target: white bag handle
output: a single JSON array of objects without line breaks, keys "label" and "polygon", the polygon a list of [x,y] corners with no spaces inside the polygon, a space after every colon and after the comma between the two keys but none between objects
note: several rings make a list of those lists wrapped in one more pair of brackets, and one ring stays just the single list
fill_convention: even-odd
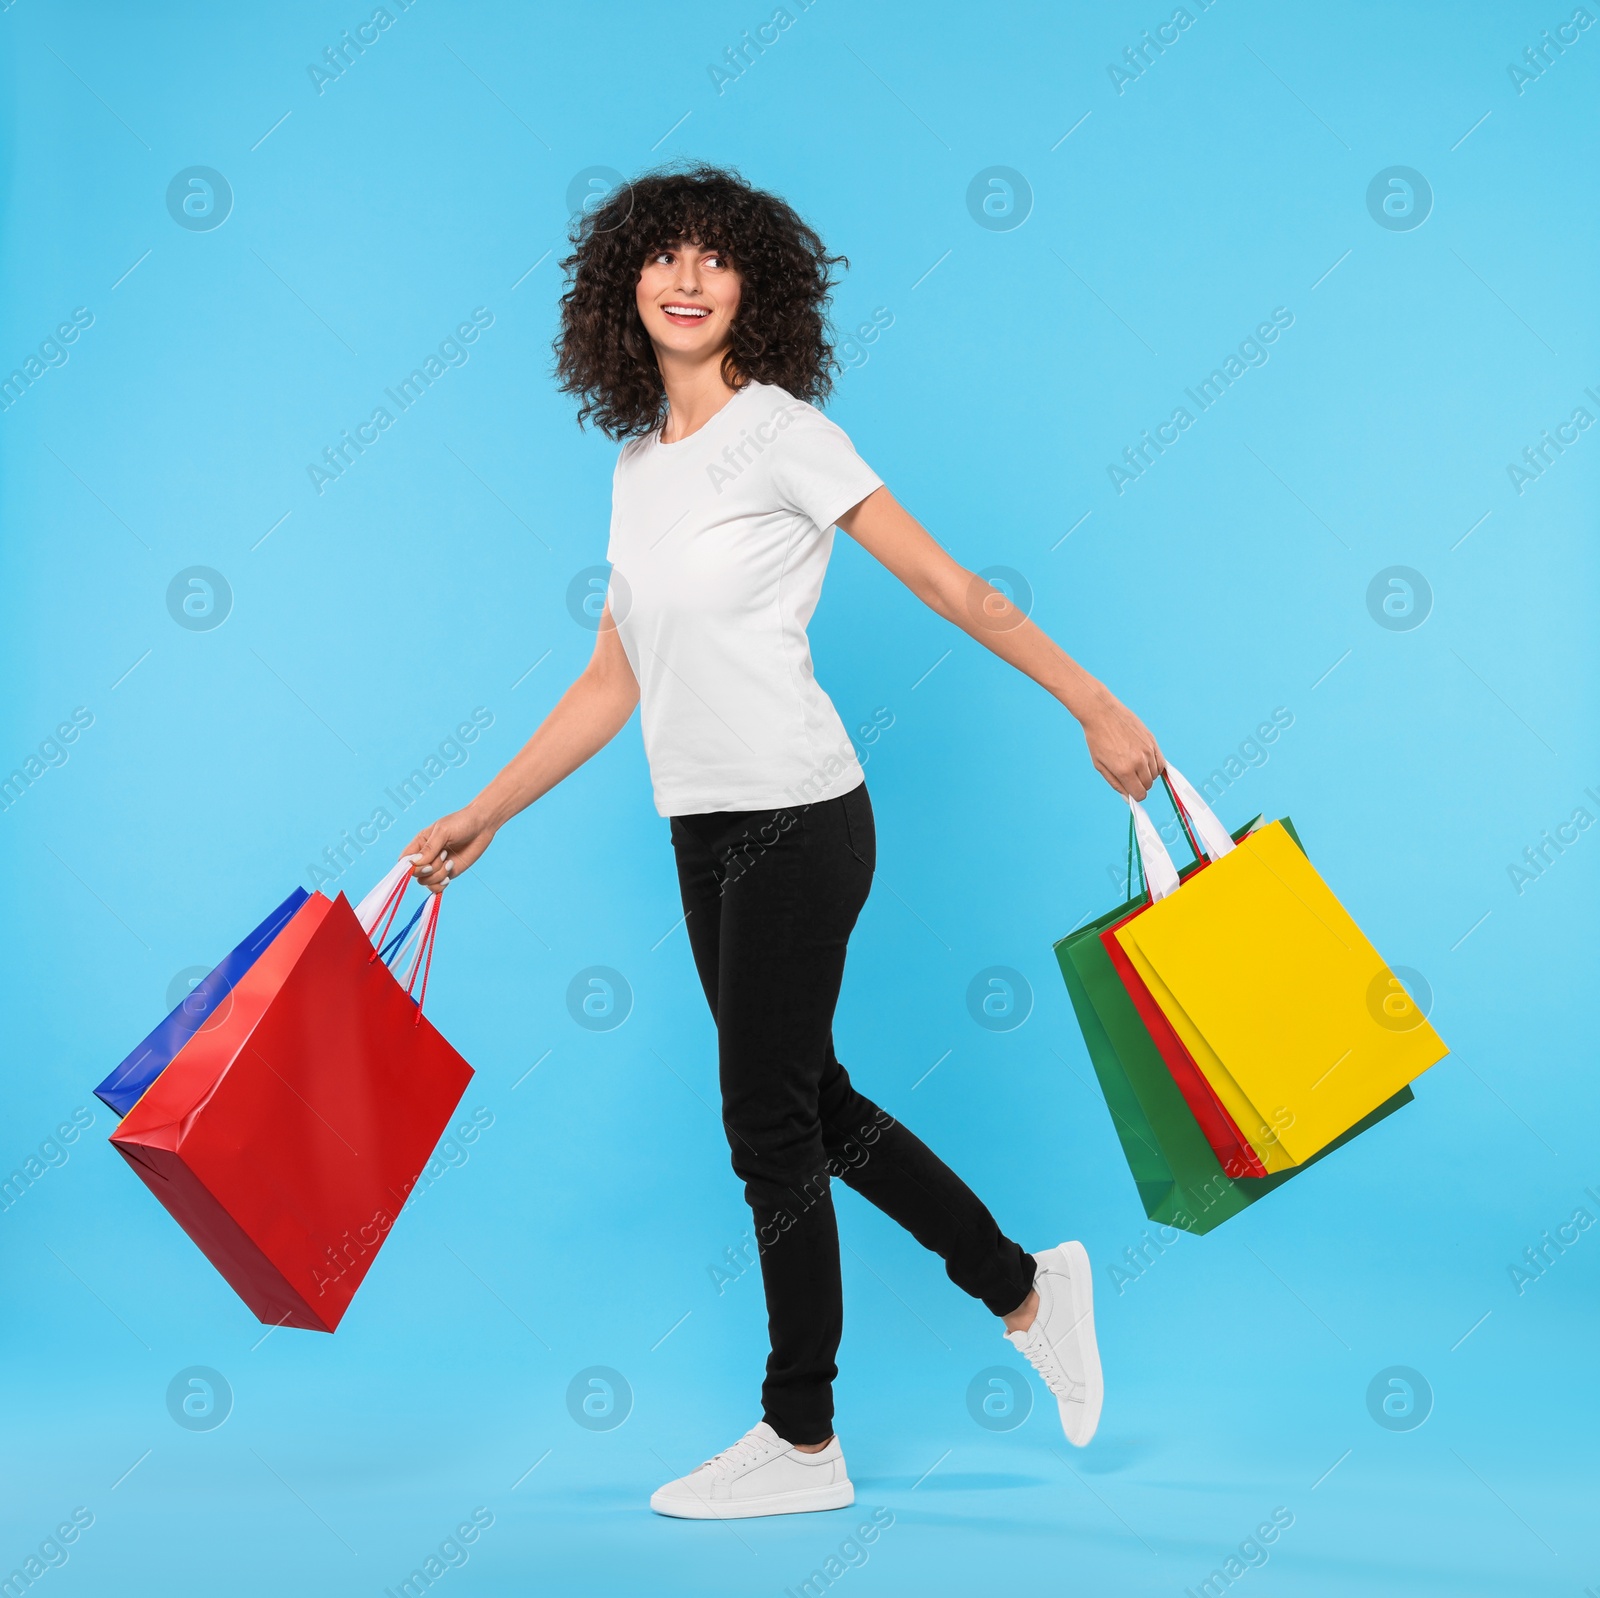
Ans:
[{"label": "white bag handle", "polygon": [[419,856],[403,856],[355,907],[356,916],[364,931],[370,937],[402,878],[409,874],[413,863]]},{"label": "white bag handle", "polygon": [[[1132,812],[1141,865],[1152,903],[1174,893],[1179,885],[1178,872],[1155,827],[1139,802],[1125,796]],[[1229,833],[1189,782],[1169,763],[1165,773],[1193,828],[1203,851],[1212,861],[1219,860],[1236,847]]]},{"label": "white bag handle", "polygon": [[[398,981],[398,968],[407,954],[411,953],[411,967],[404,989],[409,997],[421,977],[421,986],[415,996],[419,1021],[431,966],[431,955],[443,893],[426,895],[428,901],[413,922],[399,933],[391,964]],[[409,887],[412,866],[421,856],[402,856],[355,908],[357,917],[369,939],[382,922],[384,938],[388,937],[401,900]],[[381,938],[372,958],[377,958],[384,944]]]},{"label": "white bag handle", "polygon": [[1169,764],[1166,768],[1166,774],[1197,832],[1204,852],[1215,862],[1237,847],[1228,831],[1205,803],[1200,794],[1177,769]]},{"label": "white bag handle", "polygon": [[1179,885],[1178,873],[1155,827],[1141,805],[1130,796],[1125,796],[1133,818],[1143,877],[1153,902],[1161,900],[1176,890]]}]

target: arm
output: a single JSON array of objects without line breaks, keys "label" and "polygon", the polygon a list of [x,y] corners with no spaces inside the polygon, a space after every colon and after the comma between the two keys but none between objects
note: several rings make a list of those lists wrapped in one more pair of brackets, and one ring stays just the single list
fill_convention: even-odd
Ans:
[{"label": "arm", "polygon": [[413,876],[431,890],[440,892],[451,877],[463,873],[483,854],[501,826],[556,785],[608,743],[627,721],[639,699],[639,687],[607,607],[603,614],[592,659],[520,751],[466,806],[419,832],[402,853],[422,856],[413,866]]},{"label": "arm", "polygon": [[930,607],[1056,697],[1080,723],[1095,767],[1116,791],[1144,799],[1165,765],[1155,740],[1140,720],[999,592],[953,559],[882,486],[841,517],[838,524]]}]

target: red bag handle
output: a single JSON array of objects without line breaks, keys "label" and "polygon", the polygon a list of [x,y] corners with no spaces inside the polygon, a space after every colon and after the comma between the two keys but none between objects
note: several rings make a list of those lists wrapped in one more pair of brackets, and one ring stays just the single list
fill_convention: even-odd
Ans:
[{"label": "red bag handle", "polygon": [[424,914],[424,923],[406,987],[406,993],[410,995],[420,969],[421,975],[421,986],[416,998],[417,1011],[413,1024],[419,1024],[429,976],[434,942],[443,895],[442,891],[431,895],[431,901]]},{"label": "red bag handle", "polygon": [[[423,915],[423,925],[405,989],[409,997],[421,974],[421,984],[416,996],[417,1013],[413,1023],[419,1025],[429,977],[442,893],[433,893]],[[408,871],[398,875],[382,900],[373,924],[374,941],[369,963],[377,960],[385,946],[409,886],[414,879]]]}]

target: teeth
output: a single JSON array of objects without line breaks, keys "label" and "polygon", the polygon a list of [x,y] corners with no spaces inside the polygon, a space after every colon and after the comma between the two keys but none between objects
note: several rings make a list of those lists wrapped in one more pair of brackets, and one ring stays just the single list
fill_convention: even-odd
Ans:
[{"label": "teeth", "polygon": [[704,317],[710,313],[706,308],[673,305],[664,308],[665,312],[670,315]]}]

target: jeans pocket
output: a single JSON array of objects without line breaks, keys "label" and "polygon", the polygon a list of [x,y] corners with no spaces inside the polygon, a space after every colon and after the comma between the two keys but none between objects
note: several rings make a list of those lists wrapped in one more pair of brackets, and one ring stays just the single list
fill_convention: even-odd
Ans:
[{"label": "jeans pocket", "polygon": [[875,870],[876,846],[875,821],[867,789],[864,783],[840,799],[847,841],[852,853],[871,871]]}]

